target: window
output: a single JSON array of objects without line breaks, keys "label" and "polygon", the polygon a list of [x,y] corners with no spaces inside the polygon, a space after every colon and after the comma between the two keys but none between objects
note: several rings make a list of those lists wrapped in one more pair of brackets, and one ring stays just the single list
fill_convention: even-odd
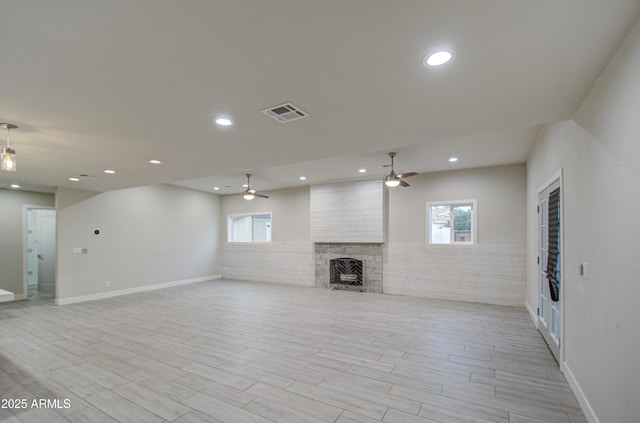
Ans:
[{"label": "window", "polygon": [[427,210],[428,244],[452,244],[457,245],[474,244],[476,241],[476,200],[459,200],[461,201],[438,202],[427,202]]},{"label": "window", "polygon": [[261,213],[259,214],[248,214],[228,215],[228,242],[271,242],[271,213]]}]

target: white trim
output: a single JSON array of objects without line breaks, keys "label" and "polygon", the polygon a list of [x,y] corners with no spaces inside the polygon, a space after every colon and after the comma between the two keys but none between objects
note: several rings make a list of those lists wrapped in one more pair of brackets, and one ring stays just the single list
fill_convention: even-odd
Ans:
[{"label": "white trim", "polygon": [[594,410],[586,396],[577,381],[572,371],[565,361],[562,366],[563,368],[563,372],[569,385],[571,388],[586,418],[589,423],[601,423],[597,416]]},{"label": "white trim", "polygon": [[548,179],[540,186],[538,188],[536,192],[539,194],[543,191],[548,187],[553,184],[556,180],[560,180],[562,187],[562,183],[563,169],[561,168],[557,171]]},{"label": "white trim", "polygon": [[[427,233],[426,246],[444,246],[448,245],[455,246],[470,246],[478,244],[477,233],[478,222],[477,221],[477,199],[469,199],[465,200],[434,201],[426,201],[426,225]],[[460,205],[467,205],[472,204],[472,229],[471,227],[472,238],[471,242],[451,242],[448,244],[432,243],[431,232],[431,207],[439,205],[445,206]],[[451,224],[453,229],[453,221],[452,219]]]},{"label": "white trim", "polygon": [[[557,181],[559,182],[560,192],[560,237],[561,241],[560,246],[560,266],[561,270],[560,293],[560,329],[559,356],[560,370],[564,373],[564,367],[565,321],[565,276],[566,272],[565,259],[565,238],[564,230],[565,226],[564,215],[564,203],[565,205],[563,178],[563,168],[559,168],[551,177],[547,179],[543,185],[539,186],[536,192],[536,204],[539,204],[539,194],[549,187]],[[538,307],[540,307],[540,290],[539,275],[541,263],[538,263],[536,269],[536,278]],[[537,216],[536,231],[538,240],[537,245],[536,256],[538,256],[540,251],[539,238],[539,216]],[[535,325],[539,330],[539,324]],[[536,321],[540,320],[538,315]]]},{"label": "white trim", "polygon": [[525,300],[525,305],[528,312],[537,330],[538,328],[539,330],[539,323],[537,313],[535,312],[534,311],[532,307],[527,300],[526,302]]},{"label": "white trim", "polygon": [[226,228],[227,226],[226,242],[231,243],[271,243],[271,237],[272,233],[271,231],[270,239],[267,241],[234,241],[230,240],[231,235],[232,231],[231,229],[232,225],[232,219],[236,217],[256,216],[260,216],[267,215],[270,217],[270,226],[272,232],[273,218],[272,213],[273,212],[269,211],[267,212],[261,212],[239,213],[230,213],[226,214],[227,222]]},{"label": "white trim", "polygon": [[212,280],[221,279],[222,275],[212,275],[201,277],[188,279],[168,282],[125,289],[73,297],[65,298],[58,298],[54,301],[56,305],[65,305],[75,303],[104,299],[119,296],[142,292],[160,289],[195,283],[203,282]]},{"label": "white trim", "polygon": [[15,300],[15,296],[13,292],[8,291],[1,289],[0,290],[0,302],[12,301]]}]

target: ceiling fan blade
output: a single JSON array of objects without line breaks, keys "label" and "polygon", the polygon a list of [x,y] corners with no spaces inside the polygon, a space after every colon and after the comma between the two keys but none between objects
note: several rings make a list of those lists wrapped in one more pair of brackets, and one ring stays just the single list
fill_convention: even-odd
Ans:
[{"label": "ceiling fan blade", "polygon": [[407,172],[409,173],[398,174],[397,177],[400,178],[405,178],[418,175],[418,173],[416,172]]},{"label": "ceiling fan blade", "polygon": [[269,198],[269,196],[267,195],[256,193],[254,193],[255,198],[256,197],[263,198]]},{"label": "ceiling fan blade", "polygon": [[409,184],[403,180],[401,178],[400,181],[400,186],[404,187],[408,187],[411,185]]}]

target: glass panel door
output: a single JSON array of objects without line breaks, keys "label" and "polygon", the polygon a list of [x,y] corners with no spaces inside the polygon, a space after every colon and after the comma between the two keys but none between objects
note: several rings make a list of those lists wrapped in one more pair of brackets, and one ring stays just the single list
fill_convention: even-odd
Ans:
[{"label": "glass panel door", "polygon": [[550,214],[555,212],[560,226],[558,230],[558,251],[557,262],[555,270],[555,279],[561,283],[561,254],[562,248],[560,210],[560,201],[554,210],[549,210],[549,193],[561,186],[559,178],[540,192],[538,196],[538,243],[539,247],[538,256],[539,302],[538,318],[539,330],[549,347],[556,360],[560,363],[561,321],[561,305],[563,298],[561,288],[557,301],[553,301],[550,291],[549,280],[547,276],[547,264],[549,257],[549,236]]}]

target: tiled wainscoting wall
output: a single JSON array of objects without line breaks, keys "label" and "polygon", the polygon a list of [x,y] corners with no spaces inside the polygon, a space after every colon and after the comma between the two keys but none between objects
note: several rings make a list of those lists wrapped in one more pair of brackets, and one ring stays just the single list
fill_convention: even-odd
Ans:
[{"label": "tiled wainscoting wall", "polygon": [[330,271],[329,264],[332,259],[345,257],[354,258],[363,262],[363,285],[354,289],[363,292],[383,293],[383,289],[382,270],[383,266],[382,262],[383,244],[379,243],[315,243],[315,287],[330,288]]},{"label": "tiled wainscoting wall", "polygon": [[[375,245],[383,251],[381,266],[382,270],[379,280],[375,270],[366,269],[365,277],[381,281],[366,291],[493,304],[524,307],[526,270],[525,245],[506,245],[480,244],[472,246],[427,246],[420,242],[391,242],[386,244],[362,244],[358,245]],[[229,279],[282,283],[305,286],[329,287],[329,259],[339,257],[350,257],[361,259],[361,255],[354,250],[322,253],[322,246],[351,244],[314,243],[310,242],[273,242],[269,243],[225,243],[223,248],[224,256],[223,277]],[[324,254],[325,263],[318,260],[318,254]]]},{"label": "tiled wainscoting wall", "polygon": [[224,243],[223,250],[224,259],[223,270],[223,277],[230,279],[280,283],[305,286],[314,286],[315,275],[314,268],[313,243],[309,242],[272,242],[268,243]]},{"label": "tiled wainscoting wall", "polygon": [[509,245],[479,244],[471,246],[427,246],[419,242],[391,242],[386,244],[386,253],[383,276],[385,293],[417,296],[512,306],[524,306],[526,285],[526,245]]}]

